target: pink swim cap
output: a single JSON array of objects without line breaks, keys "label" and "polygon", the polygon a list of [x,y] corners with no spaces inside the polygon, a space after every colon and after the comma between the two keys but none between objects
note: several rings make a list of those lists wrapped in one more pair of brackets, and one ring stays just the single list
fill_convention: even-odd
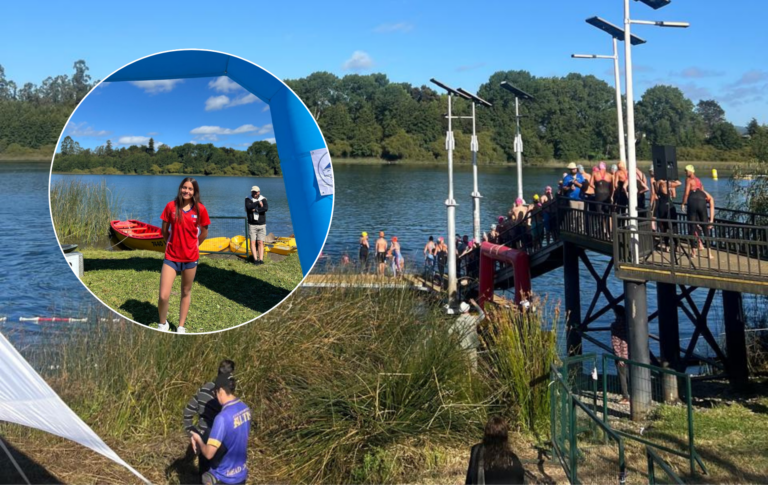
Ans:
[{"label": "pink swim cap", "polygon": [[599,165],[599,169],[602,170],[606,170],[606,166],[605,162],[600,162]]},{"label": "pink swim cap", "polygon": [[518,197],[515,202],[518,206],[519,205],[523,204],[523,199],[519,197]]},{"label": "pink swim cap", "polygon": [[547,186],[545,189],[545,192],[552,192],[552,190],[551,186]]},{"label": "pink swim cap", "polygon": [[498,222],[501,223],[504,221],[504,217],[502,216],[498,216]]}]

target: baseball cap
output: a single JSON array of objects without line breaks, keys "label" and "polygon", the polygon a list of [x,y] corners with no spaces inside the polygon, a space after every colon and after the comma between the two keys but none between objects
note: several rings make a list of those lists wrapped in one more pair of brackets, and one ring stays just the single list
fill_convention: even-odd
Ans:
[{"label": "baseball cap", "polygon": [[464,302],[462,302],[459,307],[460,311],[463,313],[467,312],[470,310],[470,306],[468,303]]},{"label": "baseball cap", "polygon": [[251,191],[254,192],[260,192],[260,188],[257,186],[252,186]]}]

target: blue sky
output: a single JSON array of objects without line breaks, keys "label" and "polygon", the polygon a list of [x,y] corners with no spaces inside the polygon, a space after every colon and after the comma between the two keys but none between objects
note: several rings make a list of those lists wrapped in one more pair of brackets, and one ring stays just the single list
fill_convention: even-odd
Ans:
[{"label": "blue sky", "polygon": [[215,145],[245,149],[258,139],[274,142],[274,134],[268,105],[227,77],[175,80],[102,83],[85,99],[67,125],[65,133],[80,143],[82,148],[91,148],[105,144],[107,139],[112,140],[113,147],[147,144],[150,137],[154,139],[156,148],[162,143],[172,147],[186,143],[211,143]]},{"label": "blue sky", "polygon": [[[494,71],[524,68],[539,76],[563,75],[572,72],[592,74],[612,83],[609,61],[570,60],[570,53],[610,53],[610,37],[584,23],[586,18],[597,14],[617,24],[622,22],[622,0],[509,0],[477,3],[470,7],[467,2],[396,1],[382,2],[230,2],[218,6],[208,2],[186,2],[177,6],[155,1],[124,4],[84,1],[75,3],[17,2],[3,4],[3,27],[0,31],[0,63],[6,68],[6,76],[20,84],[29,81],[39,84],[46,76],[71,72],[73,61],[85,58],[95,79],[100,79],[127,63],[152,53],[179,48],[204,48],[227,52],[254,61],[282,79],[303,77],[315,71],[328,71],[337,74],[383,72],[393,81],[427,85],[430,76],[475,91]],[[655,83],[678,85],[691,99],[714,98],[722,103],[730,120],[742,126],[753,116],[768,124],[768,55],[764,50],[768,37],[764,22],[768,15],[768,0],[674,0],[670,6],[656,12],[638,2],[632,2],[633,18],[653,20],[686,20],[693,24],[686,30],[636,26],[633,32],[647,39],[649,43],[634,50],[636,97]],[[233,129],[241,122],[259,127],[257,106],[247,105],[210,112],[199,123]],[[237,109],[246,109],[254,118],[235,120]],[[214,116],[232,116],[228,123],[212,121]],[[193,89],[194,82],[187,81],[175,89]]]}]

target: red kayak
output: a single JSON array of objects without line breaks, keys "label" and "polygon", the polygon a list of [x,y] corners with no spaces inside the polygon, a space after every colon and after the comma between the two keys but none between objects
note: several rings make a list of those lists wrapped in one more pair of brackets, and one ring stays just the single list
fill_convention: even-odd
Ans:
[{"label": "red kayak", "polygon": [[160,228],[137,220],[133,220],[121,221],[115,220],[110,222],[110,230],[111,236],[121,244],[131,249],[139,249],[165,252],[165,243]]}]

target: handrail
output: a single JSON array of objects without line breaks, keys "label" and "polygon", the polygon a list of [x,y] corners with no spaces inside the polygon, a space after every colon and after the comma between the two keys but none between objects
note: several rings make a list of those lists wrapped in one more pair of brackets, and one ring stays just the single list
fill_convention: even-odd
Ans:
[{"label": "handrail", "polygon": [[685,483],[671,468],[668,463],[664,460],[648,445],[646,445],[646,454],[648,466],[648,477],[649,485],[656,485],[655,469],[655,465],[659,465],[669,478],[674,481],[675,484],[680,485],[685,485]]}]

